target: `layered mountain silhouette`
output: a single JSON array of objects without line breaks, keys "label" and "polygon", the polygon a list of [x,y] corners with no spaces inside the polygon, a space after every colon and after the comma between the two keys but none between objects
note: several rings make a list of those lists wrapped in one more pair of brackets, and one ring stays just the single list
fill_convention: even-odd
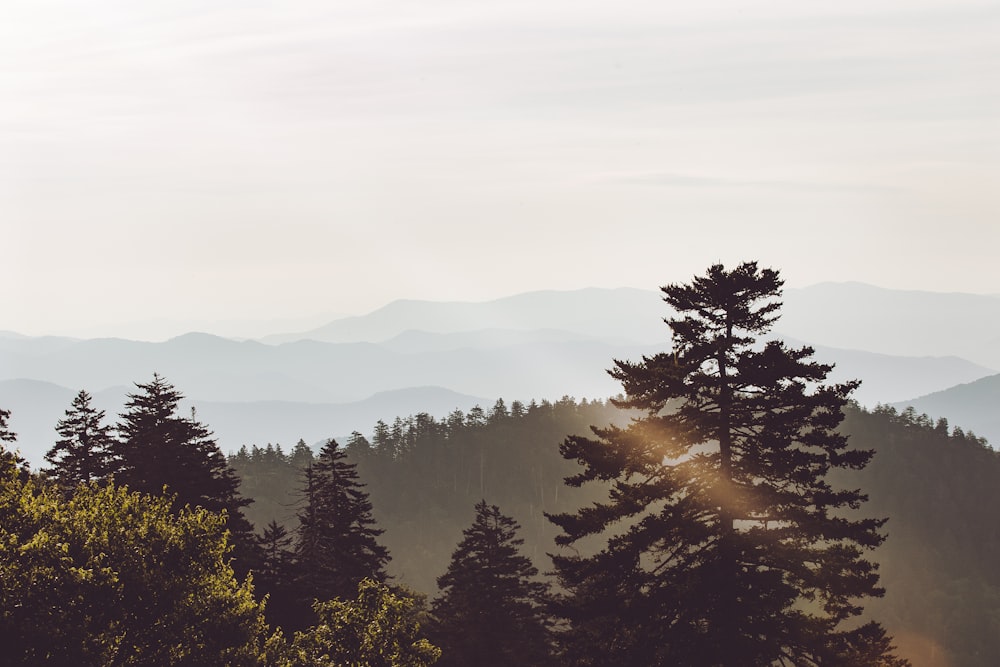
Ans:
[{"label": "layered mountain silhouette", "polygon": [[[669,349],[669,331],[662,319],[670,314],[654,290],[594,288],[567,292],[533,292],[480,303],[397,301],[364,316],[337,319],[317,329],[254,341],[191,333],[158,343],[106,338],[85,340],[0,333],[0,406],[13,410],[13,426],[22,430],[21,447],[28,453],[50,445],[54,425],[78,389],[87,389],[110,415],[117,415],[129,388],[159,372],[187,396],[227,451],[251,443],[310,441],[348,432],[334,416],[349,408],[369,416],[349,428],[369,428],[373,421],[420,411],[463,409],[501,397],[507,399],[607,398],[620,390],[605,371],[617,359],[635,359]],[[988,399],[970,399],[965,394],[989,392],[975,381],[995,374],[1000,362],[1000,297],[888,290],[855,283],[830,283],[786,291],[777,335],[793,345],[813,344],[818,361],[837,364],[831,379],[864,381],[854,397],[862,404],[909,403],[990,437]],[[972,383],[973,388],[956,392],[964,398],[944,401],[929,398],[953,386]],[[404,402],[374,400],[376,396],[408,396]],[[30,446],[25,437],[34,432],[42,440]],[[368,414],[360,405],[379,406]]]}]

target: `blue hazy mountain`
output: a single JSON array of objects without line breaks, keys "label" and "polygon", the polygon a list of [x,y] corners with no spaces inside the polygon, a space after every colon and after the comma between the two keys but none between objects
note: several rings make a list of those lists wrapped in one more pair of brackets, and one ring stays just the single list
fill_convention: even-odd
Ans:
[{"label": "blue hazy mountain", "polygon": [[[463,396],[512,399],[606,398],[620,389],[605,371],[617,359],[635,359],[669,349],[668,330],[661,318],[669,315],[655,290],[587,289],[568,292],[536,292],[480,303],[398,301],[364,316],[338,319],[321,328],[268,341],[235,340],[194,332],[158,344],[110,338],[82,340],[53,337],[29,337],[0,331],[0,380],[32,380],[62,387],[67,393],[49,401],[44,386],[21,385],[22,394],[0,394],[0,406],[14,410],[14,426],[34,404],[57,404],[57,411],[46,407],[49,431],[79,389],[88,389],[101,407],[100,397],[107,395],[109,414],[118,412],[127,389],[159,372],[204,411],[203,420],[219,432],[236,433],[235,445],[310,436],[289,426],[323,410],[313,407],[362,401],[377,394],[431,386]],[[834,380],[863,379],[855,398],[864,405],[901,402],[994,375],[1000,364],[1000,298],[993,296],[894,291],[853,283],[830,283],[786,291],[784,312],[778,334],[792,344],[812,343],[818,360],[835,364]],[[216,408],[220,419],[245,419],[257,432],[212,422],[210,405],[256,404],[247,417],[240,407]],[[958,402],[941,409],[964,412],[947,415],[955,423],[977,423]],[[409,412],[389,407],[361,426]],[[428,410],[413,402],[411,411]]]},{"label": "blue hazy mountain", "polygon": [[658,291],[627,288],[611,289],[588,288],[574,291],[536,291],[484,302],[440,302],[409,300],[395,301],[366,315],[335,320],[324,326],[308,331],[264,337],[263,342],[278,343],[306,339],[329,342],[385,341],[410,330],[438,333],[472,332],[491,329],[524,331],[561,330],[596,338],[648,343],[663,339],[665,335],[662,322],[664,310]]}]

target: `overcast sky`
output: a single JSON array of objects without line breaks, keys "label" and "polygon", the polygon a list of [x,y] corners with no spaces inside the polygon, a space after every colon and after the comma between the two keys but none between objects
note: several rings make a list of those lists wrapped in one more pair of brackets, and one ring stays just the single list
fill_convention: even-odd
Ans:
[{"label": "overcast sky", "polygon": [[170,335],[190,325],[232,334],[233,320],[321,320],[333,313],[364,313],[397,298],[482,300],[535,289],[658,285],[686,279],[711,264],[752,258],[781,269],[790,286],[851,279],[894,288],[1000,293],[1000,3],[958,0],[679,2],[404,0],[257,2],[246,0],[4,0],[0,5],[0,236],[1,328],[29,334],[130,335],[133,322],[164,319],[148,336]]}]

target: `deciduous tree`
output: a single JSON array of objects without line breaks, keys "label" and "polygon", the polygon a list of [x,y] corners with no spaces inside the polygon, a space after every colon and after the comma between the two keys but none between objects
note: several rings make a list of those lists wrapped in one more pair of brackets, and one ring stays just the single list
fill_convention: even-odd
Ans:
[{"label": "deciduous tree", "polygon": [[420,627],[415,618],[413,600],[394,593],[384,584],[365,578],[358,583],[356,597],[315,603],[314,609],[318,617],[318,623],[306,631],[296,633],[292,645],[290,667],[424,667],[434,663],[442,652],[420,635]]},{"label": "deciduous tree", "polygon": [[19,475],[11,462],[0,462],[0,627],[5,665],[165,665],[203,666],[255,664],[266,630],[261,603],[255,601],[250,581],[238,582],[228,562],[230,549],[224,518],[202,509],[173,510],[168,499],[131,492],[121,486],[80,485],[69,499],[47,484]]}]

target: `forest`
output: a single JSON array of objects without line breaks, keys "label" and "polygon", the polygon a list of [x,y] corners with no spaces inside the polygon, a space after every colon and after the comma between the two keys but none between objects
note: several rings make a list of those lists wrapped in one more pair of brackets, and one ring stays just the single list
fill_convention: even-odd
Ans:
[{"label": "forest", "polygon": [[675,309],[670,350],[636,361],[614,361],[610,371],[623,392],[610,400],[504,401],[437,419],[426,413],[388,417],[339,441],[251,444],[225,455],[196,415],[179,414],[180,391],[159,375],[137,385],[114,425],[82,390],[59,422],[45,465],[34,471],[18,456],[7,410],[0,410],[0,596],[0,630],[11,664],[136,665],[899,665],[1000,665],[1000,577],[993,558],[1000,550],[1000,458],[985,440],[943,420],[883,406],[867,411],[849,400],[856,383],[824,383],[829,367],[811,360],[811,349],[759,342],[779,315],[781,278],[748,262],[731,270],[716,265],[690,283],[663,287],[664,300]]}]

